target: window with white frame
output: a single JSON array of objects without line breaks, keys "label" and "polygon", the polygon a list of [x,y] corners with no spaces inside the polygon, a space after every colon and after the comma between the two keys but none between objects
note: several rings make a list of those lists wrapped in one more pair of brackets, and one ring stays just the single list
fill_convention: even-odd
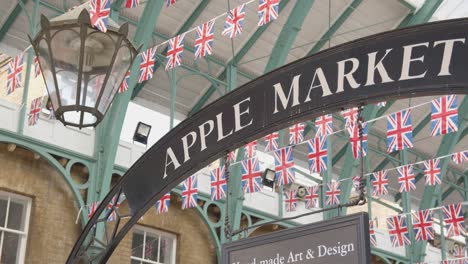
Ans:
[{"label": "window with white frame", "polygon": [[161,231],[140,226],[135,226],[133,231],[132,248],[131,264],[175,264],[176,248],[176,235]]},{"label": "window with white frame", "polygon": [[29,220],[30,215],[31,199],[26,197],[10,193],[0,191],[0,263],[5,264],[25,263],[25,255],[28,232]]}]

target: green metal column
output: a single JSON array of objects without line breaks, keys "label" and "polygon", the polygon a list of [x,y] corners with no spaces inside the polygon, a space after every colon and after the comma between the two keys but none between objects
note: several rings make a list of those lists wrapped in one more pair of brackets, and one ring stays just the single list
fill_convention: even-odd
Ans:
[{"label": "green metal column", "polygon": [[[406,219],[411,245],[407,246],[405,246],[406,256],[410,259],[410,263],[414,263],[414,258],[413,260],[414,252],[414,248],[416,241],[415,241],[411,218],[411,196],[409,192],[402,192],[402,206]],[[400,165],[402,166],[408,164],[407,151],[405,150],[401,150],[399,154],[400,154]]]},{"label": "green metal column", "polygon": [[[444,231],[444,227],[443,220],[444,218],[442,210],[440,208],[439,213],[440,224],[440,228],[441,250],[441,254],[442,260],[445,260],[446,258],[446,241]],[[438,193],[433,196],[437,196],[439,206],[442,206],[442,199],[441,192]]]},{"label": "green metal column", "polygon": [[[327,152],[327,169],[326,171],[322,173],[322,180],[323,184],[321,188],[321,208],[325,208],[326,202],[326,197],[325,193],[327,189],[327,183],[330,183],[332,178],[333,158],[333,147],[332,143],[331,136],[328,136],[326,140],[327,147],[328,151]],[[328,211],[323,213],[323,218],[324,220],[328,219],[332,217],[331,211]],[[342,198],[342,195],[340,195],[340,198]],[[340,189],[341,187],[341,182],[340,184]]]},{"label": "green metal column", "polygon": [[171,82],[171,93],[170,112],[170,128],[171,130],[174,126],[175,108],[176,97],[177,93],[177,81],[176,68],[173,68],[171,71],[171,78],[170,76]]},{"label": "green metal column", "polygon": [[[23,134],[24,130],[24,125],[26,117],[26,110],[29,106],[27,104],[30,82],[31,69],[33,61],[34,53],[33,49],[31,47],[27,53],[25,79],[23,90],[22,101],[20,108],[19,118],[18,125],[18,134]],[[39,4],[39,0],[34,0],[34,5],[32,17],[29,24],[31,36],[35,36],[37,32],[37,23],[36,23],[38,15]],[[22,1],[25,2],[27,1]],[[0,38],[1,40],[1,35]]]}]

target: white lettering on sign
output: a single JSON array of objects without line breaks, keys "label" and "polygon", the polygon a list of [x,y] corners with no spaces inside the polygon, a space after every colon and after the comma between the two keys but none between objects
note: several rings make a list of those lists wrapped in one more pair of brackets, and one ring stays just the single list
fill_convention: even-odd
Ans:
[{"label": "white lettering on sign", "polygon": [[351,244],[343,244],[342,246],[340,242],[338,242],[337,245],[333,246],[320,245],[316,248],[318,248],[318,257],[323,257],[330,256],[339,255],[343,257],[347,256],[349,252],[353,252],[355,250],[354,248],[354,244],[350,243]]}]

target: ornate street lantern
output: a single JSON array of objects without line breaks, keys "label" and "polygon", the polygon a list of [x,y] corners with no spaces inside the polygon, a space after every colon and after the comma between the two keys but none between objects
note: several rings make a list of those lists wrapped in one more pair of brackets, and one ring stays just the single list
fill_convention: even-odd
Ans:
[{"label": "ornate street lantern", "polygon": [[49,21],[45,16],[41,16],[41,30],[31,42],[39,62],[40,66],[56,118],[66,126],[85,127],[95,126],[101,121],[109,108],[116,93],[126,74],[138,53],[132,44],[127,38],[128,30],[128,24],[120,26],[109,18],[108,31],[104,33],[91,26],[90,19],[86,3],[68,12]]}]

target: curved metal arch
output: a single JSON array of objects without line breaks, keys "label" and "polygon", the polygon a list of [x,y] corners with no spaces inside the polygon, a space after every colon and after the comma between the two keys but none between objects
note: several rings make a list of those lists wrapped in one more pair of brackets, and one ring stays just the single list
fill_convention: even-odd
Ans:
[{"label": "curved metal arch", "polygon": [[[264,226],[260,226],[258,227],[253,228],[248,231],[247,237],[250,237],[252,233],[259,229],[260,228]],[[264,219],[254,224],[259,224],[259,225],[261,224],[270,222],[272,220],[266,219]],[[281,226],[285,228],[290,228],[290,226],[283,224],[279,223],[275,225]]]},{"label": "curved metal arch", "polygon": [[[74,197],[80,208],[82,208],[85,204],[83,199],[79,191],[76,187],[74,182],[71,176],[63,166],[50,154],[44,150],[39,147],[32,146],[25,144],[19,140],[14,139],[10,139],[4,138],[4,136],[0,134],[0,142],[8,143],[12,143],[22,147],[36,153],[46,160],[52,167],[56,169],[66,182],[69,187],[72,191]],[[87,221],[87,217],[83,214],[81,214],[81,222],[84,226]]]},{"label": "curved metal arch", "polygon": [[[123,190],[134,213],[118,233],[114,233],[110,241],[99,255],[101,263],[106,262],[126,234],[144,213],[161,197],[195,172],[224,155],[227,150],[237,148],[252,140],[289,126],[294,123],[300,122],[347,107],[352,107],[387,100],[423,96],[453,94],[468,94],[468,66],[461,58],[468,56],[468,48],[453,49],[453,59],[450,65],[451,76],[439,76],[440,65],[433,64],[442,60],[442,48],[436,52],[432,44],[427,54],[435,57],[429,58],[425,78],[407,79],[398,77],[404,71],[401,65],[407,47],[417,43],[433,43],[447,39],[447,31],[451,32],[451,38],[468,38],[468,19],[459,19],[432,23],[383,33],[360,39],[325,50],[277,69],[242,86],[207,106],[178,125],[153,146],[133,165],[104,199],[94,215],[83,230],[66,263],[75,263],[79,257],[80,248],[112,197]],[[218,123],[226,122],[224,129],[232,129],[228,140],[214,134],[207,137],[208,147],[177,166],[173,163],[166,172],[167,153],[169,148],[179,156],[183,153],[181,139],[207,122],[218,119]],[[367,70],[366,66],[369,53],[382,54],[389,50],[395,50],[385,59],[393,62],[387,65],[387,73],[393,78],[392,82],[378,81],[365,86]],[[233,109],[247,99],[249,106],[242,109],[249,112],[248,120],[256,121],[243,128],[234,130]],[[334,93],[323,88],[312,91],[310,87],[314,88],[314,73],[319,69],[328,74],[328,79],[333,79]],[[346,71],[344,63],[353,61],[359,87],[334,82]],[[297,89],[294,99],[281,99],[279,112],[274,102],[279,100],[278,89],[291,96],[292,90]],[[202,143],[197,141],[191,145],[199,149]],[[231,116],[225,119],[221,117],[223,113]],[[362,68],[358,67],[360,60]]]},{"label": "curved metal arch", "polygon": [[[72,166],[78,163],[84,165],[90,172],[90,167],[78,160],[74,159],[70,159],[67,163],[65,167],[65,170],[69,173],[67,174],[71,175],[71,170]],[[74,183],[75,187],[81,190],[89,188],[90,182],[90,177],[88,177],[88,180],[83,184],[79,184],[75,182]]]},{"label": "curved metal arch", "polygon": [[380,252],[373,251],[372,254],[373,255],[377,256],[381,259],[387,264],[392,264],[392,262],[390,260],[389,261],[387,257],[382,254],[378,253]]}]

